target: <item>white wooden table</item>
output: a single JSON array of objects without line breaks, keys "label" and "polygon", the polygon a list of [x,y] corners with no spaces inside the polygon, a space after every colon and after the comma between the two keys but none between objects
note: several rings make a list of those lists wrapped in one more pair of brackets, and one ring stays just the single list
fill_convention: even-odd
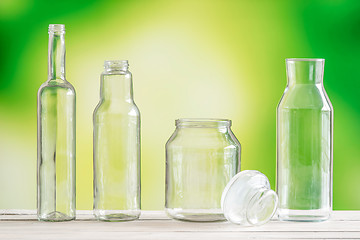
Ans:
[{"label": "white wooden table", "polygon": [[334,211],[330,221],[316,223],[300,222],[281,222],[274,219],[265,225],[258,227],[245,227],[232,224],[228,222],[204,223],[200,223],[182,222],[169,219],[163,211],[143,211],[140,220],[128,222],[101,222],[95,221],[90,211],[78,211],[77,217],[77,221],[52,223],[50,222],[38,222],[33,211],[3,211],[0,214],[0,239],[34,239],[38,240],[47,239],[124,239],[128,240],[135,239],[154,239],[159,240],[196,239],[205,240],[214,239],[218,240],[229,239],[343,239],[360,239],[360,211]]}]

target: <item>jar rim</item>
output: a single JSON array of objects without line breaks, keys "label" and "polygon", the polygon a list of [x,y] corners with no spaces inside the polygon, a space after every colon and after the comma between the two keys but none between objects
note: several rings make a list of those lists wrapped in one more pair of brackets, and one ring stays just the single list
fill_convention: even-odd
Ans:
[{"label": "jar rim", "polygon": [[185,127],[225,127],[223,126],[230,127],[231,125],[231,120],[227,119],[209,118],[180,118],[175,120],[175,124],[178,128],[178,126]]}]

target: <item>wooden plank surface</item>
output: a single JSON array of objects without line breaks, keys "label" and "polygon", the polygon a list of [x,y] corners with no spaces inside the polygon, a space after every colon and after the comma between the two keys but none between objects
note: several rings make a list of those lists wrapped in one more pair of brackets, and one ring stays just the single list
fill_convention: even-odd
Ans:
[{"label": "wooden plank surface", "polygon": [[275,219],[262,226],[256,227],[245,227],[232,224],[228,222],[206,223],[202,223],[182,222],[169,219],[163,211],[143,211],[140,220],[128,222],[99,222],[94,219],[90,211],[77,211],[77,221],[52,223],[46,222],[38,222],[36,219],[35,211],[15,210],[4,210],[0,212],[0,239],[109,239],[165,239],[169,240],[186,239],[199,239],[203,238],[210,239],[360,239],[360,211],[335,211],[329,221],[316,223],[302,222],[281,222]]}]

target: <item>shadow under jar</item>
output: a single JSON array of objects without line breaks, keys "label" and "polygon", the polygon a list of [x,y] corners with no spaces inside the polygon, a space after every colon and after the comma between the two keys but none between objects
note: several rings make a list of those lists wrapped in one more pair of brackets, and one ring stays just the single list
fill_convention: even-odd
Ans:
[{"label": "shadow under jar", "polygon": [[231,120],[221,119],[178,119],[176,122],[176,129],[166,144],[166,196],[165,209],[168,215],[173,218],[178,220],[193,221],[220,221],[225,220],[221,207],[221,199],[222,193],[227,184],[234,175],[240,171],[240,155],[241,145],[234,135],[230,128],[231,124]]}]

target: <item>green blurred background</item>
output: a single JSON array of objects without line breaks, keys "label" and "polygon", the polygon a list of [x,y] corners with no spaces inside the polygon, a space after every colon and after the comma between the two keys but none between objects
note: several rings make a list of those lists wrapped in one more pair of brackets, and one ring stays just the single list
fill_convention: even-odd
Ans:
[{"label": "green blurred background", "polygon": [[356,184],[360,181],[360,147],[360,103],[358,99],[360,82],[360,1],[325,0],[321,1],[231,1],[227,0],[139,1],[64,0],[60,1],[30,0],[0,0],[0,209],[36,209],[36,101],[38,88],[47,78],[48,23],[62,23],[66,25],[66,60],[67,78],[74,86],[77,92],[77,209],[92,209],[92,113],[99,99],[99,79],[104,59],[128,59],[134,78],[134,88],[135,100],[142,114],[142,209],[164,209],[165,165],[164,145],[174,130],[174,119],[184,117],[204,117],[227,118],[233,120],[233,130],[242,145],[242,169],[257,169],[266,174],[274,188],[276,164],[276,107],[286,86],[285,57],[319,57],[326,58],[324,84],[335,111],[334,144],[334,209],[360,209],[360,191]]}]

